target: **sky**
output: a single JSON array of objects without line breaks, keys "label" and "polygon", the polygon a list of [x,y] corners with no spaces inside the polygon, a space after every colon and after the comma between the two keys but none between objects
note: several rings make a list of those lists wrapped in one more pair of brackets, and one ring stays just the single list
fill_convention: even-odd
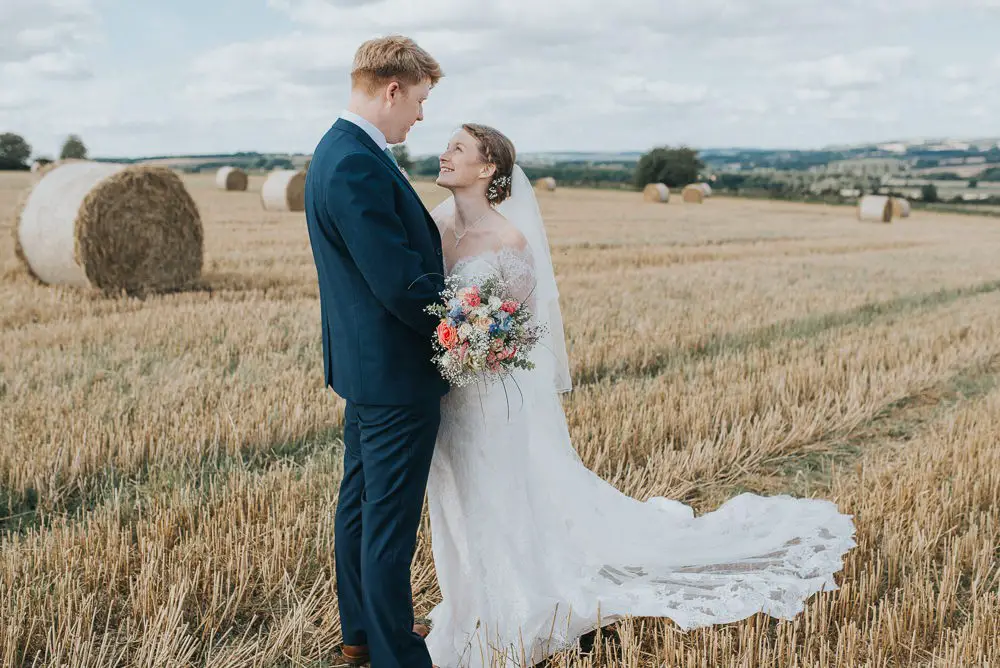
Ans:
[{"label": "sky", "polygon": [[646,150],[654,146],[801,148],[918,138],[1000,136],[1000,0],[169,0],[0,0],[0,131],[22,134],[40,155],[55,155],[68,133],[80,134],[93,156],[126,157],[248,151],[309,153],[346,103],[353,52],[365,39],[386,34],[407,34],[433,54],[446,73],[425,104],[425,120],[411,131],[406,144],[413,155],[438,154],[458,124],[471,121],[493,125],[511,137],[520,152]]}]

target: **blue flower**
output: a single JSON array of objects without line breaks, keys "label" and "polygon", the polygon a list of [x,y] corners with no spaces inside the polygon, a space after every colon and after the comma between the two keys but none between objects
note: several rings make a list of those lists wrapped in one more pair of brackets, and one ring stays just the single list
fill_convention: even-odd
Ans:
[{"label": "blue flower", "polygon": [[500,325],[501,330],[506,333],[510,331],[513,325],[513,319],[507,318]]},{"label": "blue flower", "polygon": [[496,323],[495,322],[490,325],[489,329],[489,333],[490,335],[494,335],[500,330],[500,326]]},{"label": "blue flower", "polygon": [[457,322],[458,322],[464,319],[464,313],[462,308],[460,304],[453,307],[449,313],[449,317]]}]

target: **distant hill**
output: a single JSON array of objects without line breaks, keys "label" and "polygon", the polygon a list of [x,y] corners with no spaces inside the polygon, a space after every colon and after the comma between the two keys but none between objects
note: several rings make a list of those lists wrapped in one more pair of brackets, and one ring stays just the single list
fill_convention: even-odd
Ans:
[{"label": "distant hill", "polygon": [[[965,178],[973,177],[988,167],[1000,164],[1000,138],[955,139],[950,138],[896,140],[864,144],[833,146],[816,149],[772,149],[748,147],[719,147],[698,149],[708,172],[725,172],[761,170],[804,171],[822,169],[830,165],[852,164],[856,161],[896,161],[907,169],[916,172],[952,171]],[[207,171],[228,165],[254,170],[268,170],[276,167],[302,168],[309,156],[298,153],[237,152],[229,154],[161,155],[135,158],[103,157],[96,160],[163,165],[188,172]],[[625,151],[566,151],[526,152],[519,155],[519,162],[526,167],[541,169],[560,165],[633,168],[645,151],[629,150]],[[413,155],[414,162],[436,165],[437,154]]]},{"label": "distant hill", "polygon": [[132,158],[110,157],[93,158],[97,161],[106,162],[116,162],[128,164],[142,164],[157,165],[192,173],[216,170],[224,166],[233,166],[248,170],[261,170],[266,171],[277,168],[302,169],[309,156],[304,154],[270,154],[254,152],[241,152],[229,154],[179,155],[171,156],[148,156]]}]

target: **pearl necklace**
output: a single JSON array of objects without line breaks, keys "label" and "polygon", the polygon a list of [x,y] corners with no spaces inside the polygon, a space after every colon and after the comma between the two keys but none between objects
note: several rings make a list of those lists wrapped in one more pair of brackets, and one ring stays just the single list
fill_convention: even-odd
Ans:
[{"label": "pearl necklace", "polygon": [[[488,211],[471,223],[466,225],[464,230],[460,235],[457,230],[457,226],[453,230],[455,237],[455,247],[456,249],[466,234],[476,226],[489,215],[490,211]],[[456,220],[457,222],[457,215]]]}]

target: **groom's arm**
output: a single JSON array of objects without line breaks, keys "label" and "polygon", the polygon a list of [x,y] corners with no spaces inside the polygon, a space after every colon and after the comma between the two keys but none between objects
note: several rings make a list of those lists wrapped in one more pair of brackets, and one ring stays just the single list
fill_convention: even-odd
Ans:
[{"label": "groom's arm", "polygon": [[403,222],[395,210],[392,181],[383,164],[374,156],[366,154],[352,154],[342,159],[333,171],[326,206],[352,257],[376,298],[397,318],[423,336],[431,336],[437,323],[437,318],[423,311],[425,307],[438,299],[443,285],[443,277],[425,275],[421,255],[411,248]]}]

